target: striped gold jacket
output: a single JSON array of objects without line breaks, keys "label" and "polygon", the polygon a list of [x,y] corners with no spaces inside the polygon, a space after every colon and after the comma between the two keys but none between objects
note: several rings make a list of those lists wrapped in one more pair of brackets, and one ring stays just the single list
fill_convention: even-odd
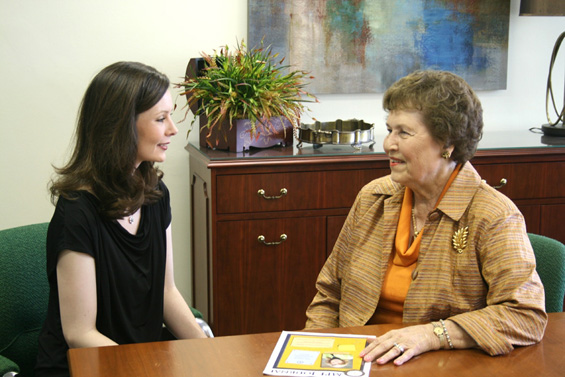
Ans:
[{"label": "striped gold jacket", "polygon": [[[535,257],[528,238],[523,217],[512,201],[484,182],[470,163],[466,163],[443,198],[437,210],[429,214],[421,243],[420,253],[403,309],[403,323],[422,323],[448,318],[459,324],[487,354],[498,355],[510,352],[514,345],[527,345],[539,342],[543,335],[547,321],[543,287],[535,269]],[[334,248],[319,275],[316,285],[318,292],[307,310],[307,328],[322,328],[360,326],[366,324],[373,314],[378,303],[382,284],[392,254],[399,213],[404,193],[404,187],[394,182],[387,176],[372,181],[360,191],[344,225]],[[457,231],[467,229],[466,243],[462,237],[454,246],[453,237]]]}]

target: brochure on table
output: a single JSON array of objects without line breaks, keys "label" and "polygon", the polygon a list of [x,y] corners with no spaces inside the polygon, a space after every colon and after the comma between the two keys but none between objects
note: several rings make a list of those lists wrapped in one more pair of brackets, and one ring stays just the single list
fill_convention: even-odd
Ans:
[{"label": "brochure on table", "polygon": [[369,376],[371,363],[364,361],[358,354],[366,347],[368,338],[374,338],[374,336],[339,334],[296,332],[283,331],[268,362],[262,374],[276,376],[336,376]]}]

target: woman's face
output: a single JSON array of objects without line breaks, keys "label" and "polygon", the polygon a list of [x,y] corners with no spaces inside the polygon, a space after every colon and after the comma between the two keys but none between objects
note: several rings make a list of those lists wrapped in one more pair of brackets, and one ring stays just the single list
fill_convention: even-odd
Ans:
[{"label": "woman's face", "polygon": [[387,121],[387,127],[388,135],[384,138],[383,147],[390,160],[391,178],[396,182],[413,189],[428,186],[433,183],[442,171],[447,161],[440,156],[444,150],[440,144],[434,140],[424,123],[422,114],[418,111],[396,110],[390,112]]},{"label": "woman's face", "polygon": [[138,143],[137,150],[136,167],[144,161],[157,162],[163,162],[166,158],[166,152],[170,142],[170,138],[175,135],[178,131],[171,117],[173,106],[172,98],[170,93],[167,89],[167,91],[158,103],[148,110],[139,114],[136,124],[138,135]]}]

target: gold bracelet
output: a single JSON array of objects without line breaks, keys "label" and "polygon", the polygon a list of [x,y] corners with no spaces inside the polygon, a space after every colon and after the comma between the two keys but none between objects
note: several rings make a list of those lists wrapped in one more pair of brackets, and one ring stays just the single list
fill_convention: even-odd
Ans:
[{"label": "gold bracelet", "polygon": [[454,347],[449,334],[446,327],[445,323],[443,319],[441,319],[439,320],[442,326],[444,334],[446,338],[449,345],[450,349],[454,349]]}]

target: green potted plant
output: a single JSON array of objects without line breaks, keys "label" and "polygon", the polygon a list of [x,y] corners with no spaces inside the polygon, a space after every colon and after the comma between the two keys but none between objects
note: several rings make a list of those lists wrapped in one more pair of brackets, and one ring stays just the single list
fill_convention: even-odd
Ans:
[{"label": "green potted plant", "polygon": [[282,65],[284,58],[277,63],[277,54],[273,54],[270,47],[264,48],[263,43],[258,47],[247,49],[242,39],[233,52],[227,45],[212,55],[201,53],[202,58],[190,59],[184,82],[177,84],[182,95],[186,95],[188,108],[195,116],[191,126],[195,121],[197,115],[200,122],[200,145],[220,149],[227,149],[239,152],[250,147],[267,147],[277,144],[292,144],[292,130],[299,125],[301,113],[306,110],[304,103],[317,101],[316,97],[305,90],[306,79],[313,79],[306,71],[292,70],[288,65]]}]

